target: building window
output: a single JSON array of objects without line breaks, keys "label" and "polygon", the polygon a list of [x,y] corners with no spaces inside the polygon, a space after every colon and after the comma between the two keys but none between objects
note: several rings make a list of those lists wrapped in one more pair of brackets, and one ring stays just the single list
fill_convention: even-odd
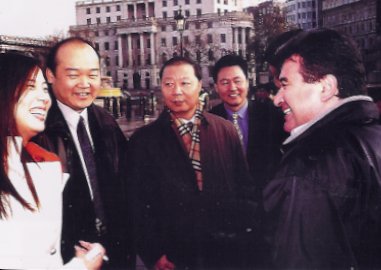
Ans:
[{"label": "building window", "polygon": [[167,1],[162,0],[164,1],[162,1],[162,6],[165,7],[167,7]]},{"label": "building window", "polygon": [[177,6],[178,4],[178,0],[174,0],[173,3],[174,6]]},{"label": "building window", "polygon": [[200,35],[196,35],[195,37],[195,41],[197,45],[201,45],[201,39]]},{"label": "building window", "polygon": [[189,44],[189,37],[187,36],[183,36],[183,40],[184,44]]},{"label": "building window", "polygon": [[95,43],[95,47],[96,51],[100,52],[99,51],[99,43]]},{"label": "building window", "polygon": [[172,24],[172,31],[176,31],[177,29],[177,28],[176,24]]},{"label": "building window", "polygon": [[101,22],[101,18],[96,18],[97,25],[98,24],[102,23]]},{"label": "building window", "polygon": [[89,8],[87,8],[86,11],[87,14],[91,14],[91,9]]},{"label": "building window", "polygon": [[151,40],[149,39],[147,39],[147,48],[151,48]]},{"label": "building window", "polygon": [[110,12],[111,11],[110,6],[106,6],[106,12]]},{"label": "building window", "polygon": [[163,18],[166,19],[167,17],[167,12],[164,11],[162,14],[163,14]]},{"label": "building window", "polygon": [[210,43],[208,44],[213,43],[213,38],[212,34],[208,34],[207,37],[208,43]]},{"label": "building window", "polygon": [[94,32],[94,33],[97,38],[99,36],[99,32],[97,31]]},{"label": "building window", "polygon": [[190,0],[185,0],[185,5],[189,5],[190,4]]},{"label": "building window", "polygon": [[[147,54],[146,65],[151,65],[151,54]],[[149,76],[149,72],[148,75],[146,73],[146,77],[147,76]]]},{"label": "building window", "polygon": [[201,16],[202,14],[202,10],[201,9],[197,9],[196,12],[197,16]]},{"label": "building window", "polygon": [[195,27],[196,29],[200,29],[201,27],[201,26],[200,22],[195,22]]},{"label": "building window", "polygon": [[226,43],[226,34],[221,34],[220,39],[221,39],[221,43]]},{"label": "building window", "polygon": [[167,61],[167,56],[164,52],[162,55],[162,61],[163,63]]},{"label": "building window", "polygon": [[117,55],[115,58],[115,62],[116,66],[119,66],[119,58]]},{"label": "building window", "polygon": [[121,16],[119,16],[121,15],[117,16],[117,21],[120,21],[121,20]]},{"label": "building window", "polygon": [[210,20],[207,24],[207,25],[210,30],[213,26],[213,24]]},{"label": "building window", "polygon": [[91,18],[87,19],[87,25],[90,25],[91,23],[91,19],[89,19]]},{"label": "building window", "polygon": [[224,4],[227,5],[228,5],[228,0],[224,0]]},{"label": "building window", "polygon": [[109,23],[111,22],[111,17],[107,17],[106,19],[108,24]]},{"label": "building window", "polygon": [[201,62],[201,51],[198,50],[196,53],[196,56],[197,62]]},{"label": "building window", "polygon": [[121,11],[121,9],[120,5],[117,5],[116,7],[116,11]]},{"label": "building window", "polygon": [[210,48],[208,52],[208,57],[209,61],[213,61],[214,59],[214,54],[212,50]]},{"label": "building window", "polygon": [[190,15],[190,11],[189,10],[185,10],[185,17],[189,17]]},{"label": "building window", "polygon": [[172,45],[175,46],[178,44],[177,39],[177,37],[172,37]]},{"label": "building window", "polygon": [[104,33],[105,36],[108,36],[109,35],[109,31],[107,30],[105,30]]},{"label": "building window", "polygon": [[118,41],[115,41],[114,44],[114,50],[118,50]]},{"label": "building window", "polygon": [[110,65],[110,57],[106,57],[105,59],[105,63],[108,68]]},{"label": "building window", "polygon": [[219,7],[217,10],[218,15],[221,15],[221,9]]},{"label": "building window", "polygon": [[166,38],[161,38],[161,46],[166,46]]},{"label": "building window", "polygon": [[166,31],[166,26],[164,25],[161,26],[161,31],[164,32]]},{"label": "building window", "polygon": [[96,7],[96,13],[100,13],[100,7]]},{"label": "building window", "polygon": [[197,0],[196,2],[197,4],[201,4],[203,2],[201,0]]},{"label": "building window", "polygon": [[109,42],[105,42],[104,44],[104,48],[107,52],[109,49]]}]

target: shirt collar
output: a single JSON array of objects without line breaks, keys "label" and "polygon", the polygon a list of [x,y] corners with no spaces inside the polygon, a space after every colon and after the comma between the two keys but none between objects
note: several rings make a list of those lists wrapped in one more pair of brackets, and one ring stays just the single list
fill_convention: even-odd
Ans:
[{"label": "shirt collar", "polygon": [[[237,113],[241,119],[244,119],[246,117],[248,109],[248,102],[246,98],[245,104],[237,111]],[[229,118],[232,118],[232,116],[234,112],[225,105],[227,104],[224,104],[224,106]]]},{"label": "shirt collar", "polygon": [[79,121],[80,116],[82,116],[83,117],[86,124],[88,123],[88,112],[86,107],[82,112],[79,113],[61,102],[57,100],[57,104],[61,111],[66,121],[70,128],[76,129]]},{"label": "shirt collar", "polygon": [[295,128],[291,131],[290,136],[282,143],[285,145],[291,142],[297,138],[306,131],[317,122],[333,111],[347,103],[360,100],[373,101],[370,97],[361,95],[355,95],[357,96],[352,96],[345,98],[339,100],[337,104],[333,106],[329,109],[323,112],[315,118],[306,123]]}]

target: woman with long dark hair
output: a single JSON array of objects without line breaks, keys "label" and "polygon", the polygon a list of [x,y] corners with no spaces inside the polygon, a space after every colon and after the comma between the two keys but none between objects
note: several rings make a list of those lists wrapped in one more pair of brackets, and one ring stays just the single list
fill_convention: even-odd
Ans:
[{"label": "woman with long dark hair", "polygon": [[[76,255],[67,265],[63,266],[60,251],[60,240],[62,217],[62,199],[61,195],[65,180],[61,164],[57,156],[32,143],[30,139],[45,128],[45,121],[51,102],[44,77],[38,62],[36,59],[24,55],[13,53],[2,53],[0,57],[0,269],[7,269],[55,269],[63,267],[84,269],[100,269],[105,251],[101,245],[81,242],[79,246],[73,247],[77,250]],[[94,258],[90,258],[88,251],[95,248],[99,250]]]}]

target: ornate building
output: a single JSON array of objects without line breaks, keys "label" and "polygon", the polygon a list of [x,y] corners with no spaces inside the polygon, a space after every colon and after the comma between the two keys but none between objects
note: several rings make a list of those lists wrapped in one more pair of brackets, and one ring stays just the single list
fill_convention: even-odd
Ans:
[{"label": "ornate building", "polygon": [[[348,35],[353,37],[357,42],[358,46],[361,48],[367,72],[368,84],[368,89],[371,91],[376,88],[379,93],[381,90],[381,2],[378,0],[338,0],[334,1],[330,0],[323,0],[322,5],[322,19],[324,27],[335,29]],[[381,99],[381,93],[379,94],[379,99]]]},{"label": "ornate building", "polygon": [[52,41],[48,41],[46,40],[29,38],[12,36],[0,35],[0,53],[11,51],[20,52],[28,54],[37,58],[43,63]]},{"label": "ornate building", "polygon": [[[120,87],[131,89],[137,89],[141,88],[152,89],[157,88],[159,84],[159,70],[164,61],[175,55],[180,55],[181,47],[183,47],[183,54],[197,61],[201,65],[203,74],[203,87],[208,88],[212,85],[211,68],[220,56],[229,53],[237,53],[249,60],[251,56],[246,52],[246,47],[253,34],[253,17],[247,13],[242,12],[242,0],[172,0],[164,1],[144,0],[91,0],[76,2],[76,11],[77,25],[70,28],[70,35],[78,35],[93,41],[101,54],[104,75],[112,76],[115,83]],[[180,34],[176,27],[175,18],[181,9],[186,18],[185,28],[180,41]],[[250,78],[254,80],[254,67]]]},{"label": "ornate building", "polygon": [[292,25],[298,28],[305,30],[315,28],[319,25],[319,16],[320,6],[321,0],[286,0],[286,17],[288,24]]}]

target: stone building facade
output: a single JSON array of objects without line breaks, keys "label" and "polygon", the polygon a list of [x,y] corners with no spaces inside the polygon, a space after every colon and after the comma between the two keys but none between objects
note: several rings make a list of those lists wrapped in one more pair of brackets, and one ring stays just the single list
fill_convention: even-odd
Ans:
[{"label": "stone building facade", "polygon": [[[104,75],[111,76],[117,86],[129,89],[156,89],[159,85],[159,70],[164,61],[175,55],[180,55],[180,35],[177,30],[174,18],[181,9],[186,18],[186,23],[182,41],[184,55],[196,60],[202,67],[204,88],[210,88],[212,83],[211,68],[220,56],[229,53],[237,53],[249,60],[251,56],[246,52],[246,47],[254,33],[252,16],[242,11],[242,0],[170,0],[166,1],[142,0],[90,0],[76,2],[76,11],[77,25],[70,27],[70,35],[77,35],[92,40],[100,52],[102,59],[102,68]],[[254,69],[250,79],[254,79]]]},{"label": "stone building facade", "polygon": [[43,65],[48,51],[51,44],[51,41],[39,39],[21,37],[2,35],[0,35],[0,53],[3,53],[11,51],[16,52],[21,52],[25,54],[28,54],[40,60]]},{"label": "stone building facade", "polygon": [[381,99],[381,1],[377,0],[323,0],[322,5],[322,23],[324,27],[335,29],[352,37],[357,43],[362,52],[363,57],[367,73],[368,85],[368,89],[371,91],[376,88],[380,93],[377,99]]},{"label": "stone building facade", "polygon": [[306,30],[318,27],[319,25],[319,19],[320,13],[319,15],[321,0],[286,0],[285,6],[286,10],[286,17],[288,24],[298,28]]}]

